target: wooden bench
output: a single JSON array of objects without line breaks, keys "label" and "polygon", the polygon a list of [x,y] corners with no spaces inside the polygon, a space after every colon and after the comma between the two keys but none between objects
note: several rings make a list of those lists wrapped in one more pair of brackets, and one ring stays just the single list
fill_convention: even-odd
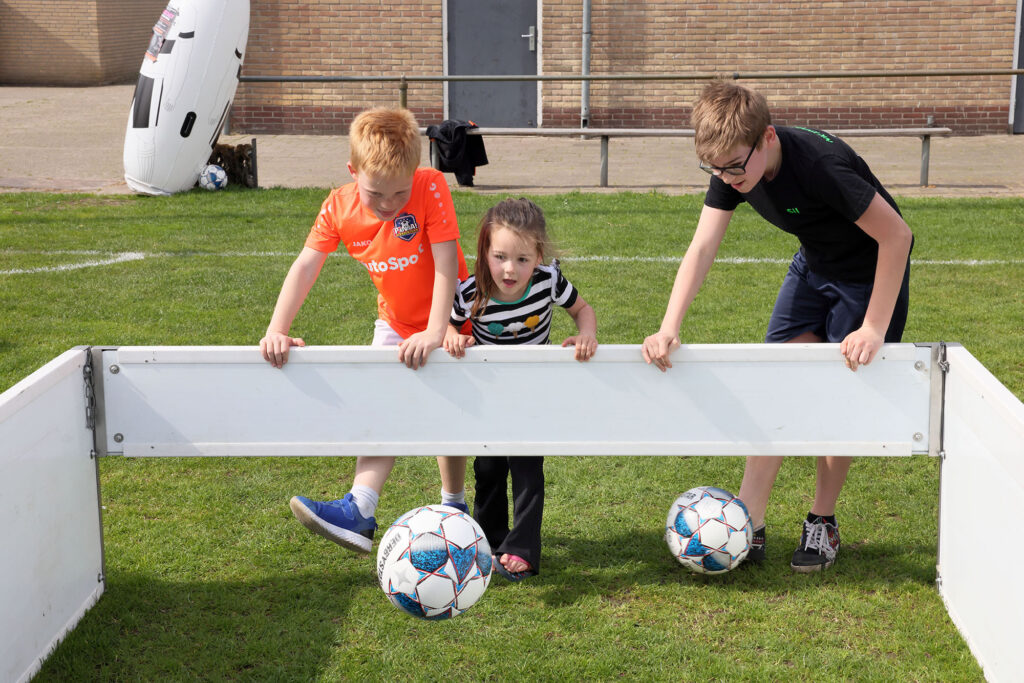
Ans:
[{"label": "wooden bench", "polygon": [[[482,127],[469,130],[470,135],[500,136],[561,137],[600,138],[601,143],[600,162],[600,187],[608,187],[609,140],[613,137],[672,137],[691,138],[695,135],[693,129],[559,128],[500,128]],[[920,137],[922,141],[920,181],[921,186],[928,186],[928,179],[931,137],[936,136],[946,137],[952,134],[952,129],[940,127],[920,127],[913,128],[842,129],[827,131],[841,138],[866,137]],[[437,169],[439,156],[436,142],[431,139],[430,152],[431,165]],[[426,135],[426,129],[421,127],[421,133]]]}]

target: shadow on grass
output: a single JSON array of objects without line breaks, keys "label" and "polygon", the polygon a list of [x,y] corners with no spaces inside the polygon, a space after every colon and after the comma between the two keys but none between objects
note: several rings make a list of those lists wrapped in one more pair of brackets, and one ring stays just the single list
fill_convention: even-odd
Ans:
[{"label": "shadow on grass", "polygon": [[344,623],[356,593],[376,583],[370,572],[339,571],[298,573],[240,582],[200,581],[185,583],[164,581],[147,574],[126,574],[110,578],[104,596],[48,659],[35,681],[122,680],[156,678],[219,680],[241,678],[260,680],[312,680],[320,676],[330,655],[344,636]]},{"label": "shadow on grass", "polygon": [[866,592],[909,585],[932,586],[935,580],[936,547],[934,542],[922,542],[909,545],[862,543],[842,548],[835,565],[827,571],[810,575],[794,573],[790,567],[791,554],[797,540],[769,544],[768,555],[764,563],[757,565],[745,563],[728,573],[711,576],[696,574],[679,565],[671,556],[661,535],[653,532],[642,532],[588,538],[559,536],[545,536],[545,557],[541,573],[535,580],[544,587],[542,598],[551,607],[573,604],[590,595],[613,595],[619,591],[637,586],[657,586],[675,583],[684,586],[708,585],[724,591],[786,591],[814,590],[831,583],[841,583],[847,587],[859,587]]}]

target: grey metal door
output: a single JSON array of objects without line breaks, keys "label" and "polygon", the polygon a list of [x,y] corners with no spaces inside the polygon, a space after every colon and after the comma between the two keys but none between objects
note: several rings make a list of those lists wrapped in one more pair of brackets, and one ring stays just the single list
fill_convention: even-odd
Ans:
[{"label": "grey metal door", "polygon": [[[537,21],[537,0],[447,0],[448,75],[536,75],[539,28]],[[451,82],[448,86],[448,117],[454,119],[471,120],[481,127],[537,127],[537,83],[533,81],[505,81],[501,82]]]}]

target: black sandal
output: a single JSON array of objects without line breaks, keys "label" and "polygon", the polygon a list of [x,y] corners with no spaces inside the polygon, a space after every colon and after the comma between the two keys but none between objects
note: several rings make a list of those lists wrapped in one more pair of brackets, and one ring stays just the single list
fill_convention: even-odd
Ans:
[{"label": "black sandal", "polygon": [[[530,577],[538,575],[536,571],[532,568],[518,572],[510,572],[500,561],[496,555],[492,555],[492,565],[497,573],[510,582],[518,582]],[[521,560],[522,558],[517,558]]]}]

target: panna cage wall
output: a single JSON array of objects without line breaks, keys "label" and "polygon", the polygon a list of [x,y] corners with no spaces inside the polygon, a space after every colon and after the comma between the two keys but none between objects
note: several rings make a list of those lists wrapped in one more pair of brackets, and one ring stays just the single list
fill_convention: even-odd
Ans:
[{"label": "panna cage wall", "polygon": [[[573,361],[572,348],[476,347],[458,361],[439,351],[415,374],[394,361],[394,350],[365,347],[296,348],[283,371],[268,366],[255,347],[79,347],[68,351],[0,395],[0,505],[7,562],[0,564],[0,680],[26,681],[103,593],[105,583],[98,457],[436,455],[770,455],[929,456],[942,458],[940,500],[985,499],[986,508],[940,506],[937,586],[952,618],[990,680],[1012,680],[1021,675],[1014,656],[1024,629],[1024,585],[1012,574],[1024,561],[1024,545],[1010,544],[1011,557],[981,567],[974,559],[978,548],[1003,547],[1024,498],[1024,406],[962,346],[941,344],[886,344],[874,362],[853,374],[841,364],[837,344],[803,345],[685,345],[673,354],[674,369],[664,375],[642,361],[638,345],[607,345],[586,365]],[[516,381],[559,387],[511,409],[490,388],[514,377]],[[828,386],[831,402],[806,401],[806,386]],[[391,419],[396,394],[419,409]],[[273,419],[283,405],[293,412],[289,419]],[[444,425],[461,424],[458,441]],[[530,424],[527,438],[517,425]]]}]

